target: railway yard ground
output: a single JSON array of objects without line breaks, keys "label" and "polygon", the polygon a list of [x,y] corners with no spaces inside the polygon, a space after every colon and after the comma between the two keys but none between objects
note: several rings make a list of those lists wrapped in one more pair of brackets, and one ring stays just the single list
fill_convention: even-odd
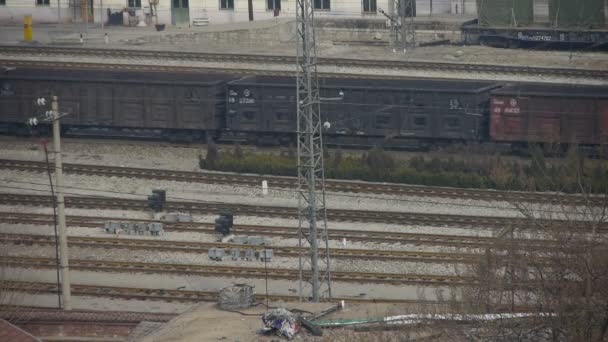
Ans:
[{"label": "railway yard ground", "polygon": [[[293,62],[289,57],[294,56],[295,44],[292,21],[284,19],[225,25],[212,25],[202,28],[173,28],[165,32],[155,32],[150,28],[107,27],[102,31],[100,27],[92,25],[88,29],[86,44],[80,44],[80,33],[85,30],[80,24],[48,25],[42,24],[33,44],[22,44],[22,26],[5,24],[0,32],[0,41],[4,46],[0,51],[0,64],[11,66],[36,66],[44,68],[62,65],[69,67],[82,67],[86,64],[130,70],[204,70],[208,72],[223,71],[244,74],[288,74],[293,72]],[[605,53],[589,51],[544,51],[499,49],[481,46],[459,46],[458,21],[436,18],[420,24],[432,26],[433,30],[421,31],[420,40],[440,41],[451,40],[450,44],[421,47],[407,54],[393,53],[385,46],[376,46],[364,43],[388,39],[381,33],[373,34],[373,30],[361,29],[362,34],[344,38],[345,28],[325,28],[320,40],[319,55],[322,59],[319,72],[327,76],[366,77],[412,77],[472,79],[601,85],[607,84],[604,72],[608,67],[608,59]],[[191,58],[162,54],[177,50],[201,55]],[[567,75],[556,73],[545,68],[585,71],[579,75]],[[78,52],[73,49],[101,49],[107,56]],[[393,66],[378,64],[378,61],[411,63],[397,69]],[[257,55],[274,57],[268,60],[243,58]],[[445,65],[416,65],[423,62],[441,63]],[[69,49],[50,53],[52,47]],[[104,33],[110,36],[109,44],[104,43]],[[210,58],[209,54],[213,54],[222,58]],[[350,60],[363,61],[354,64]],[[38,49],[47,48],[46,52]]]},{"label": "railway yard ground", "polygon": [[[393,330],[387,317],[397,317],[397,325],[423,321],[417,315],[468,313],[532,313],[528,291],[539,283],[529,270],[535,264],[542,272],[557,254],[589,257],[585,270],[593,269],[594,255],[580,254],[581,245],[558,254],[563,242],[555,231],[576,226],[579,241],[606,245],[607,219],[590,222],[607,207],[606,193],[578,195],[555,192],[523,192],[334,180],[326,181],[327,253],[331,256],[332,302],[302,303],[298,279],[311,276],[307,268],[300,274],[301,258],[310,259],[308,248],[299,246],[297,178],[200,170],[208,147],[201,143],[182,144],[157,141],[62,138],[63,171],[73,311],[58,310],[58,264],[54,209],[44,147],[48,138],[0,136],[0,324],[4,319],[46,341],[276,341],[276,336],[260,336],[261,316],[271,308],[282,307],[305,314],[318,313],[342,302],[347,306],[324,317],[337,325],[355,321],[384,322],[379,333],[373,324],[361,327],[362,335],[352,335],[354,330],[324,329],[324,339],[301,333],[303,341],[377,340]],[[201,27],[168,27],[166,31],[154,33],[154,28],[68,24],[35,24],[33,43],[22,42],[23,26],[19,22],[0,23],[0,68],[58,68],[128,71],[170,71],[176,73],[224,73],[233,76],[294,74],[296,43],[293,19],[278,19]],[[608,86],[608,54],[594,51],[542,51],[461,45],[459,26],[471,17],[416,19],[420,47],[406,53],[389,52],[385,30],[376,28],[345,29],[344,22],[322,18],[318,38],[320,76],[391,79],[424,78],[597,85]],[[255,307],[231,312],[218,308],[222,288],[243,283],[254,287]],[[385,340],[470,340],[447,332],[422,329],[387,335]],[[473,158],[484,153],[484,142],[469,144],[470,156],[456,145],[423,153],[426,159]],[[215,220],[227,211],[234,213],[233,240],[222,241]],[[487,291],[488,307],[468,300],[490,280],[490,265],[501,278]],[[156,189],[167,191],[163,211],[153,212],[147,197]],[[244,151],[288,155],[288,147],[257,147],[245,144]],[[506,173],[535,167],[528,158],[505,154],[504,159],[519,165]],[[390,151],[397,161],[408,161],[422,152]],[[583,157],[568,155],[563,158],[585,172]],[[518,270],[512,264],[520,252],[531,260]],[[235,154],[236,145],[219,145],[220,152]],[[164,230],[158,235],[150,233],[151,227],[161,221]],[[345,149],[345,157],[362,155],[362,150]],[[227,253],[223,258],[209,257],[219,249]],[[169,219],[179,214],[191,219],[180,222]],[[7,86],[0,90],[0,95],[13,91]],[[495,294],[499,303],[489,308]],[[603,164],[593,170],[606,173]],[[260,258],[272,249],[272,258]],[[547,279],[547,289],[556,284]]]},{"label": "railway yard ground", "polygon": [[[278,209],[297,206],[296,193],[269,176],[270,192],[263,196],[258,177],[251,184],[234,177],[234,182],[206,180],[192,181],[174,180],[191,173],[204,174],[197,165],[202,146],[66,139],[63,150],[65,166],[66,196],[74,309],[97,312],[130,311],[149,313],[184,314],[168,325],[150,323],[147,327],[160,339],[178,335],[181,341],[224,338],[226,332],[207,328],[205,334],[178,330],[183,322],[215,322],[221,316],[239,326],[230,340],[256,332],[259,318],[219,313],[208,304],[194,305],[201,301],[215,301],[220,288],[235,283],[253,284],[260,299],[264,301],[266,284],[271,303],[297,304],[298,255],[296,227],[298,219]],[[346,188],[328,193],[328,214],[337,218],[330,221],[330,242],[334,299],[346,301],[348,309],[334,318],[360,318],[361,312],[366,318],[411,313],[413,309],[430,310],[452,296],[459,297],[459,292],[473,281],[467,274],[471,264],[475,264],[501,228],[510,222],[515,225],[521,217],[505,193],[486,191],[485,195],[447,192],[408,194],[383,193],[382,188],[365,191]],[[53,308],[56,304],[52,210],[48,201],[48,179],[40,165],[25,163],[44,160],[44,152],[38,140],[3,137],[0,146],[0,192],[0,240],[2,244],[4,301],[26,306]],[[210,248],[231,246],[217,242],[212,223],[223,204],[236,212],[234,233],[265,237],[275,252],[272,261],[211,261],[207,254]],[[192,217],[192,223],[166,223],[163,236],[108,234],[103,228],[106,221],[152,221],[160,217],[146,210],[144,199],[155,188],[166,189],[168,203],[190,203]],[[98,172],[110,166],[163,171],[174,170],[173,174],[144,177],[139,173],[107,175]],[[550,242],[532,234],[518,236],[520,248],[550,249]],[[520,198],[531,206],[549,210],[555,206],[536,197]],[[118,335],[135,334],[146,327],[133,324]],[[76,169],[88,165],[99,173]],[[410,213],[399,219],[399,225],[390,217]],[[106,333],[116,328],[108,322]],[[44,311],[45,318],[53,311]],[[373,212],[382,214],[368,217]]]}]

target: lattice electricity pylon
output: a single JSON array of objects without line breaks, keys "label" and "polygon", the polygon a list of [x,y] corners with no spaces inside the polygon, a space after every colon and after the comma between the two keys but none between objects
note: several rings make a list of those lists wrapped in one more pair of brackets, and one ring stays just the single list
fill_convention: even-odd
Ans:
[{"label": "lattice electricity pylon", "polygon": [[[327,238],[327,228],[325,198],[325,187],[322,134],[322,125],[320,113],[320,101],[317,74],[317,62],[314,26],[314,10],[312,0],[296,0],[297,47],[297,126],[298,192],[299,246],[302,250],[299,260],[300,275],[299,286],[299,295],[301,300],[304,295],[305,282],[309,282],[313,285],[311,299],[314,303],[319,301],[322,294],[331,298],[331,279],[329,263],[329,248]],[[319,242],[324,243],[324,248],[319,258]],[[310,262],[310,272],[307,268]]]},{"label": "lattice electricity pylon", "polygon": [[414,20],[415,12],[415,0],[393,0],[392,5],[393,10],[390,14],[381,10],[379,11],[388,18],[390,22],[391,33],[390,38],[390,46],[395,51],[401,51],[405,52],[414,49],[416,44],[416,36]]}]

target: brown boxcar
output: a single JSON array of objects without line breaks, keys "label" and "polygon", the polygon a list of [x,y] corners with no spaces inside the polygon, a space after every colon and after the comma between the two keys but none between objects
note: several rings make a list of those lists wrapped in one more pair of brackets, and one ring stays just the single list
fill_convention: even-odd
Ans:
[{"label": "brown boxcar", "polygon": [[554,85],[516,84],[503,87],[492,92],[491,106],[490,137],[493,141],[500,142],[523,143],[543,143],[596,145],[608,143],[608,87]]},{"label": "brown boxcar", "polygon": [[70,114],[62,118],[62,123],[67,129],[84,134],[101,130],[109,135],[138,136],[148,136],[152,131],[164,135],[196,136],[203,137],[205,132],[218,131],[223,125],[225,102],[225,82],[233,78],[226,76],[191,73],[141,72],[131,72],[96,70],[37,69],[18,68],[0,76],[0,125],[9,130],[23,124],[29,118],[39,114],[43,110],[34,106],[34,98],[44,97],[49,101],[51,95],[58,95],[60,111]]}]

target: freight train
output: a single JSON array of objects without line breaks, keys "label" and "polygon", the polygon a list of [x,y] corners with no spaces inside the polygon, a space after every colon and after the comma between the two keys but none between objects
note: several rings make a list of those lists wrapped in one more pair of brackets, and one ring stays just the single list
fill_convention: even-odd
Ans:
[{"label": "freight train", "polygon": [[[20,68],[0,75],[0,131],[9,134],[48,134],[49,125],[27,126],[25,121],[50,109],[37,107],[35,98],[58,95],[64,133],[75,136],[154,138],[181,141],[214,141],[267,145],[296,143],[296,91],[294,78],[262,76],[239,77],[216,74],[150,72],[128,72],[89,70],[47,70]],[[329,144],[345,146],[377,146],[408,149],[425,149],[456,143],[495,143],[523,146],[530,143],[579,144],[593,147],[608,144],[608,87],[531,84],[503,84],[495,82],[414,79],[398,80],[328,78],[319,80],[321,98],[335,98],[341,94],[337,101],[321,102],[325,141]]]},{"label": "freight train", "polygon": [[544,7],[533,0],[477,0],[478,19],[464,23],[462,27],[463,41],[467,44],[473,45],[477,44],[512,48],[523,47],[546,48],[562,48],[569,49],[576,48],[599,49],[604,50],[608,49],[608,27],[606,27],[604,0],[548,0]]}]

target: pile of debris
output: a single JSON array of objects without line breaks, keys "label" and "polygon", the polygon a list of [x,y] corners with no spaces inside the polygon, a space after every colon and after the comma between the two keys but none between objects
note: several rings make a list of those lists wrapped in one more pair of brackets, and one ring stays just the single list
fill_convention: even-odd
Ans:
[{"label": "pile of debris", "polygon": [[221,238],[219,241],[223,243],[232,243],[240,245],[230,248],[209,248],[208,255],[211,260],[218,261],[230,260],[237,261],[254,261],[258,260],[264,262],[270,262],[273,257],[273,250],[266,248],[263,249],[254,247],[248,248],[248,246],[270,246],[270,241],[262,237],[256,236],[236,236],[231,234]]},{"label": "pile of debris", "polygon": [[164,227],[163,223],[157,222],[152,222],[148,223],[144,222],[116,222],[110,221],[104,223],[104,229],[106,233],[118,235],[122,232],[126,233],[130,235],[144,235],[159,236],[164,233]]},{"label": "pile of debris", "polygon": [[273,249],[252,249],[230,248],[209,248],[208,255],[211,260],[218,261],[230,260],[237,261],[255,261],[270,262],[273,257]]}]

